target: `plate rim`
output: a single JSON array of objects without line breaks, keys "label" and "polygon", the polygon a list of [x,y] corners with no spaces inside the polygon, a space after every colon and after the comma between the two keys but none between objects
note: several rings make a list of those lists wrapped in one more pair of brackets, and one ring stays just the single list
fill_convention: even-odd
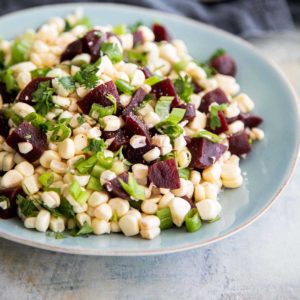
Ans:
[{"label": "plate rim", "polygon": [[[74,254],[94,256],[145,256],[169,254],[181,252],[206,246],[215,242],[223,240],[237,233],[246,228],[260,218],[274,203],[282,192],[287,186],[291,179],[295,171],[300,154],[300,137],[298,134],[296,147],[293,150],[290,169],[285,176],[282,183],[278,187],[274,196],[269,199],[271,200],[253,216],[234,229],[220,236],[212,238],[202,242],[195,242],[187,244],[183,246],[167,247],[163,249],[147,250],[121,250],[87,249],[73,249],[62,247],[58,245],[50,245],[29,240],[4,232],[0,229],[0,237],[17,243],[45,250],[69,254]],[[71,2],[73,3],[40,5],[8,13],[0,17],[0,21],[7,19],[32,11],[33,13],[41,9],[65,7],[69,7],[72,9],[79,7],[81,8],[94,6],[103,7],[114,7],[120,9],[132,9],[147,13],[154,13],[159,16],[162,16],[177,20],[200,27],[208,31],[220,34],[251,50],[257,56],[268,64],[284,83],[291,95],[292,103],[296,112],[298,129],[300,126],[300,106],[298,96],[294,88],[282,70],[274,61],[267,57],[251,44],[245,40],[221,29],[199,21],[167,12],[162,12],[155,9],[141,7],[133,5],[110,3],[84,2]]]}]

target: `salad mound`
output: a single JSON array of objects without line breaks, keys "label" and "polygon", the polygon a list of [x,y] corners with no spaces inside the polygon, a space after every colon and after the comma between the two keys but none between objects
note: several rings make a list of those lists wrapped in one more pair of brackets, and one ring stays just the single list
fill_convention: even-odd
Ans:
[{"label": "salad mound", "polygon": [[48,233],[60,239],[67,233],[76,236],[91,234],[99,235],[120,232],[127,236],[139,235],[146,239],[153,239],[163,230],[173,227],[185,227],[188,232],[200,231],[203,224],[220,220],[222,207],[217,199],[222,188],[238,188],[244,183],[239,163],[250,152],[254,141],[263,139],[265,133],[257,127],[263,122],[260,117],[252,114],[254,103],[249,96],[241,92],[235,77],[238,68],[235,60],[224,49],[218,49],[205,61],[198,61],[189,55],[184,42],[173,38],[168,29],[161,24],[156,23],[149,27],[139,22],[129,25],[92,26],[88,19],[78,11],[63,18],[54,17],[36,30],[31,30],[11,41],[0,40],[0,217],[5,219],[17,216],[22,220],[26,228]]}]

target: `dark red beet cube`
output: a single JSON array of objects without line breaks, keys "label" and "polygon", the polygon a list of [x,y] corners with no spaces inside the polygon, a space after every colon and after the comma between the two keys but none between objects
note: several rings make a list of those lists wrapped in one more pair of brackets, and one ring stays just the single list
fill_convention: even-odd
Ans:
[{"label": "dark red beet cube", "polygon": [[188,196],[182,196],[184,197],[180,197],[185,200],[190,204],[192,208],[196,208],[196,206],[192,199],[187,197]]},{"label": "dark red beet cube", "polygon": [[213,129],[210,126],[210,116],[209,116],[207,124],[208,124],[208,130],[216,134],[219,134],[227,131],[228,129],[228,124],[225,117],[223,112],[222,111],[218,111],[218,117],[220,122],[220,126]]},{"label": "dark red beet cube", "polygon": [[141,67],[140,70],[143,71],[144,74],[146,79],[152,76],[152,74],[150,70],[146,67]]},{"label": "dark red beet cube", "polygon": [[124,156],[130,163],[135,164],[140,163],[147,164],[143,157],[144,154],[152,149],[153,149],[154,146],[150,145],[149,144],[143,147],[137,148],[133,148],[128,144],[124,147],[124,151],[123,152]]},{"label": "dark red beet cube", "polygon": [[235,76],[236,72],[236,64],[232,57],[229,54],[225,53],[224,54],[216,57],[211,60],[210,65],[219,73],[224,75]]},{"label": "dark red beet cube", "polygon": [[176,189],[180,187],[180,181],[178,171],[175,160],[174,159],[170,159],[168,160],[167,160],[156,162],[150,166],[148,176],[150,182],[151,182],[157,187],[161,188]]},{"label": "dark red beet cube", "polygon": [[144,43],[144,39],[142,31],[138,30],[134,32],[133,35],[133,46],[135,47]]},{"label": "dark red beet cube", "polygon": [[37,77],[30,81],[26,86],[21,92],[19,95],[17,100],[20,102],[24,102],[28,104],[32,104],[32,94],[38,89],[39,85],[41,82],[50,81],[50,87],[52,78],[50,77]]},{"label": "dark red beet cube", "polygon": [[92,30],[85,34],[86,35],[82,38],[83,48],[83,52],[87,53],[91,55],[91,62],[94,63],[100,56],[100,54],[101,44],[107,40],[107,34],[98,30]]},{"label": "dark red beet cube", "polygon": [[170,35],[166,28],[165,27],[161,25],[156,23],[157,24],[153,24],[152,29],[155,36],[155,40],[156,42],[165,41],[170,41],[171,39]]},{"label": "dark red beet cube", "polygon": [[146,93],[144,89],[143,88],[139,88],[134,94],[130,102],[127,107],[123,110],[122,114],[125,116],[127,115],[143,101],[146,95]]},{"label": "dark red beet cube", "polygon": [[125,130],[121,129],[115,132],[111,132],[114,133],[112,136],[114,138],[113,142],[109,145],[108,149],[112,151],[116,151],[122,146],[126,145],[128,143],[129,139],[129,138],[126,133]]},{"label": "dark red beet cube", "polygon": [[249,153],[251,150],[251,146],[249,142],[249,138],[245,131],[243,131],[243,132],[235,134],[229,137],[228,142],[229,140],[229,150],[232,154],[239,155],[239,156],[245,154]]},{"label": "dark red beet cube", "polygon": [[18,187],[14,188],[10,188],[0,189],[0,196],[4,196],[8,198],[9,200],[9,207],[6,209],[5,210],[0,207],[0,218],[5,219],[13,218],[13,217],[17,216],[17,209],[16,198],[18,194],[24,194],[22,189],[21,187]]},{"label": "dark red beet cube", "polygon": [[180,101],[173,83],[169,78],[166,79],[161,81],[157,83],[152,86],[152,94],[153,92],[158,100],[161,96],[173,96],[174,98],[173,102],[172,103],[172,107],[176,107],[180,105]]},{"label": "dark red beet cube", "polygon": [[123,199],[130,199],[129,195],[125,192],[120,183],[119,179],[121,179],[125,182],[127,183],[128,181],[128,173],[125,172],[119,175],[115,178],[108,182],[104,185],[107,191],[116,197],[119,197]]},{"label": "dark red beet cube", "polygon": [[15,92],[8,92],[5,84],[0,82],[0,94],[2,98],[3,103],[10,103],[14,102],[16,94]]},{"label": "dark red beet cube", "polygon": [[125,121],[125,129],[128,135],[131,136],[136,135],[140,135],[145,136],[148,143],[150,143],[150,134],[148,129],[143,121],[137,116],[133,113],[131,112],[126,116]]},{"label": "dark red beet cube", "polygon": [[188,148],[190,151],[192,155],[192,159],[190,164],[189,167],[200,169],[203,169],[215,163],[227,149],[225,145],[217,143],[213,143],[207,140],[208,139],[198,138],[192,138],[191,142],[188,144]]},{"label": "dark red beet cube", "polygon": [[263,121],[264,120],[260,117],[255,115],[253,115],[249,113],[241,113],[238,118],[240,120],[245,124],[245,127],[249,127],[250,128],[259,126]]},{"label": "dark red beet cube", "polygon": [[215,102],[215,103],[220,104],[227,103],[229,102],[227,97],[220,87],[215,89],[205,94],[202,99],[201,102],[199,110],[202,112],[208,113],[210,105]]},{"label": "dark red beet cube", "polygon": [[78,39],[68,45],[65,50],[61,55],[60,61],[71,60],[77,55],[81,54],[84,52],[83,49],[83,41],[82,39]]},{"label": "dark red beet cube", "polygon": [[3,111],[0,111],[0,135],[4,137],[5,138],[7,138],[9,134],[10,128],[8,124],[8,120],[4,114]]},{"label": "dark red beet cube", "polygon": [[192,84],[194,89],[194,93],[197,94],[203,91],[204,90],[203,87],[202,87],[197,83],[193,81],[192,80]]},{"label": "dark red beet cube", "polygon": [[[48,147],[46,134],[39,129],[33,126],[27,122],[23,122],[9,135],[6,141],[8,145],[16,151],[29,162],[35,162],[43,153]],[[34,147],[31,151],[25,154],[19,152],[18,143],[23,142],[28,142]]]},{"label": "dark red beet cube", "polygon": [[89,114],[91,108],[93,103],[95,103],[99,104],[103,106],[111,106],[112,102],[106,97],[111,94],[116,100],[118,109],[120,109],[120,100],[118,92],[116,87],[113,81],[109,81],[96,87],[92,90],[81,100],[77,103],[83,113],[88,114]]},{"label": "dark red beet cube", "polygon": [[194,119],[196,115],[196,112],[195,105],[191,103],[187,103],[189,104],[184,104],[178,107],[181,108],[186,109],[186,111],[184,115],[183,120],[187,120],[190,121]]}]

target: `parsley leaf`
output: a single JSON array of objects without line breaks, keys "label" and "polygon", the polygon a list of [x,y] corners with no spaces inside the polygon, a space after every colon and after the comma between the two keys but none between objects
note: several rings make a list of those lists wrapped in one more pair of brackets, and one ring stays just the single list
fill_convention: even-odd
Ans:
[{"label": "parsley leaf", "polygon": [[113,43],[102,43],[101,46],[101,51],[103,54],[108,56],[112,62],[112,63],[116,63],[120,62],[123,58],[121,51],[118,45],[119,44]]},{"label": "parsley leaf", "polygon": [[72,205],[71,205],[67,199],[63,197],[61,200],[60,206],[57,209],[57,211],[67,218],[71,218],[75,217],[75,213],[74,213]]},{"label": "parsley leaf", "polygon": [[68,76],[64,77],[62,77],[58,79],[59,82],[64,88],[65,89],[69,91],[72,91],[72,93],[75,89],[75,81],[72,77]]},{"label": "parsley leaf", "polygon": [[101,151],[101,152],[106,148],[105,143],[103,139],[90,139],[89,141],[89,145],[83,149],[83,152],[89,152],[96,153]]},{"label": "parsley leaf", "polygon": [[128,183],[126,183],[121,179],[119,177],[119,181],[122,187],[130,197],[131,199],[136,200],[145,200],[145,191],[143,186],[139,185],[133,176],[132,172],[131,174],[130,172],[128,175]]},{"label": "parsley leaf", "polygon": [[190,97],[193,93],[194,92],[194,88],[189,77],[187,75],[183,77],[181,76],[174,81],[174,84],[176,91],[182,100],[186,102],[190,102]]},{"label": "parsley leaf", "polygon": [[71,235],[76,236],[84,236],[89,234],[93,232],[93,230],[91,226],[92,225],[89,225],[86,221],[81,228],[80,228],[78,232],[72,232]]},{"label": "parsley leaf", "polygon": [[50,79],[49,81],[44,81],[39,83],[38,89],[32,94],[32,100],[35,104],[36,103],[34,107],[37,113],[38,113],[43,116],[47,114],[54,106],[53,99],[52,97],[54,92],[53,88],[50,87],[51,83]]},{"label": "parsley leaf", "polygon": [[96,65],[89,64],[85,64],[83,65],[82,65],[79,71],[75,74],[73,78],[75,82],[77,82],[82,85],[83,85],[88,88],[94,88],[97,84],[98,80],[98,76],[96,74],[98,70],[98,66]]},{"label": "parsley leaf", "polygon": [[225,104],[220,104],[222,105],[212,105],[210,108],[210,128],[213,130],[220,127],[221,125],[220,119],[218,113],[220,111],[224,111],[227,107],[229,105]]},{"label": "parsley leaf", "polygon": [[33,201],[33,200],[28,199],[20,195],[17,195],[17,197],[16,202],[19,207],[22,214],[26,217],[33,217],[37,215],[38,214],[38,210],[36,206]]},{"label": "parsley leaf", "polygon": [[128,50],[126,54],[127,61],[131,63],[140,64],[144,66],[146,65],[148,60],[147,59],[147,53],[145,52],[138,52],[135,50]]}]

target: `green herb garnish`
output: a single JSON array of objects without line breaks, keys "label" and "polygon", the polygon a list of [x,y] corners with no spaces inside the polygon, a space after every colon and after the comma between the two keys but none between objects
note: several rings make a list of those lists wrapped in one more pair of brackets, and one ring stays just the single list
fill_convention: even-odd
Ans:
[{"label": "green herb garnish", "polygon": [[220,127],[221,126],[221,122],[218,113],[220,111],[224,111],[228,106],[228,104],[222,104],[220,105],[214,105],[210,106],[210,128],[213,130]]},{"label": "green herb garnish", "polygon": [[107,55],[110,59],[112,63],[116,63],[120,62],[123,58],[122,53],[119,47],[116,43],[102,43],[101,46],[101,53],[102,51],[103,55]]},{"label": "green herb garnish", "polygon": [[163,96],[159,98],[159,99],[156,103],[155,109],[155,113],[159,116],[161,120],[163,120],[167,118],[169,114],[171,104],[174,98],[175,97]]},{"label": "green herb garnish", "polygon": [[75,90],[75,81],[72,77],[68,76],[64,77],[62,77],[58,79],[59,83],[64,87],[64,89],[69,91],[72,92]]},{"label": "green herb garnish", "polygon": [[97,75],[96,74],[98,71],[98,66],[95,64],[85,64],[81,66],[79,71],[74,75],[73,80],[86,87],[87,88],[94,88],[97,84],[98,80],[99,80]]},{"label": "green herb garnish", "polygon": [[96,153],[100,151],[102,152],[106,147],[105,143],[103,139],[91,139],[89,140],[89,144],[85,149],[84,147],[83,152],[89,152]]},{"label": "green herb garnish", "polygon": [[50,68],[46,67],[44,68],[40,68],[33,70],[30,72],[31,74],[32,79],[39,77],[45,77],[47,73],[52,69]]},{"label": "green herb garnish", "polygon": [[38,180],[43,186],[48,188],[49,187],[51,186],[54,181],[54,174],[51,172],[46,172],[42,174],[38,177]]},{"label": "green herb garnish", "polygon": [[174,84],[176,91],[182,100],[186,102],[190,102],[190,97],[193,93],[194,92],[194,88],[191,82],[191,80],[187,75],[183,77],[181,76],[174,81]]},{"label": "green herb garnish", "polygon": [[210,132],[206,130],[203,130],[199,131],[192,136],[194,138],[204,138],[214,143],[218,143],[222,141],[222,138],[217,135]]},{"label": "green herb garnish", "polygon": [[36,103],[34,107],[37,113],[38,113],[43,116],[44,116],[55,106],[53,102],[53,97],[54,89],[49,86],[51,86],[51,82],[50,80],[48,81],[40,82],[38,88],[32,95],[32,102]]},{"label": "green herb garnish", "polygon": [[119,177],[119,181],[122,187],[125,191],[130,197],[131,199],[136,200],[145,200],[145,192],[144,187],[138,184],[134,177],[132,173],[128,173],[128,182],[126,183],[121,179]]},{"label": "green herb garnish", "polygon": [[38,210],[33,200],[31,200],[20,195],[17,195],[17,197],[16,202],[19,207],[22,214],[26,217],[33,217],[37,216],[38,212]]}]

